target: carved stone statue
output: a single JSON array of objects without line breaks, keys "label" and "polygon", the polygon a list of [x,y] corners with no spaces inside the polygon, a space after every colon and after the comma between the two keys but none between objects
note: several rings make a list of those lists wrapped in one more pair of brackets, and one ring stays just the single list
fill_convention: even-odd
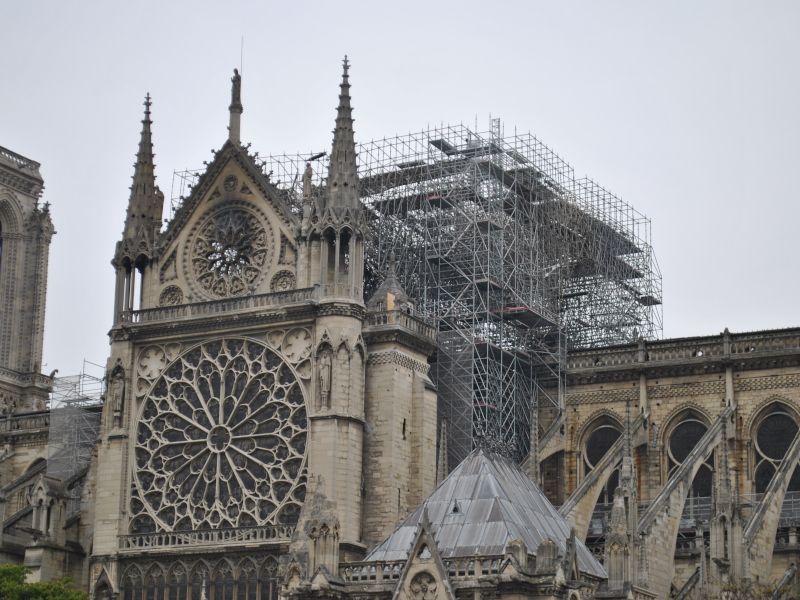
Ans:
[{"label": "carved stone statue", "polygon": [[414,600],[434,600],[436,597],[438,584],[433,576],[429,572],[423,571],[415,575],[410,584],[411,595],[413,596]]},{"label": "carved stone statue", "polygon": [[232,82],[232,96],[231,105],[241,105],[241,77],[238,71],[238,69],[234,69],[234,75],[231,80]]},{"label": "carved stone statue", "polygon": [[124,396],[125,388],[124,371],[120,368],[114,370],[111,376],[111,382],[109,386],[110,391],[109,395],[111,402],[111,406],[113,413],[114,423],[115,427],[120,425],[122,412],[124,405]]},{"label": "carved stone statue", "polygon": [[321,400],[321,405],[330,408],[330,403],[329,399],[331,386],[331,370],[332,368],[331,353],[326,350],[321,355],[319,361],[319,373]]}]

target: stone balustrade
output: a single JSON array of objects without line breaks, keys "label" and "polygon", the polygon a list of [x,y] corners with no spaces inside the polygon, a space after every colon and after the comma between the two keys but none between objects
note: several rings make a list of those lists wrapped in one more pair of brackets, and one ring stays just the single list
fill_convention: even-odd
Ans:
[{"label": "stone balustrade", "polygon": [[[368,583],[386,581],[395,581],[399,579],[405,565],[405,560],[390,561],[358,562],[348,563],[340,567],[340,575],[345,581],[354,583],[363,582]],[[447,559],[443,560],[444,567],[448,570],[449,579],[472,578],[487,575],[496,575],[500,573],[504,556],[486,556],[481,558],[470,557]]]},{"label": "stone balustrade", "polygon": [[567,368],[571,371],[589,370],[604,367],[614,367],[646,362],[653,363],[683,362],[699,359],[710,359],[719,358],[736,359],[751,355],[800,351],[800,329],[779,330],[737,334],[725,333],[714,336],[656,341],[646,341],[609,348],[604,348],[602,352],[589,350],[578,350],[570,353],[567,360]]},{"label": "stone balustrade", "polygon": [[294,525],[272,525],[257,527],[246,527],[230,529],[203,530],[124,535],[119,537],[119,546],[121,550],[134,550],[138,551],[174,547],[199,546],[213,546],[273,542],[277,544],[290,542],[295,529]]},{"label": "stone balustrade", "polygon": [[313,287],[263,294],[251,295],[231,298],[146,309],[123,312],[120,319],[126,323],[137,324],[185,319],[190,318],[211,316],[236,311],[277,307],[301,303],[319,299],[320,292],[318,287]]},{"label": "stone balustrade", "polygon": [[435,327],[417,315],[411,314],[398,309],[367,313],[365,325],[369,327],[394,326],[400,326],[418,335],[431,340],[435,340]]},{"label": "stone balustrade", "polygon": [[9,164],[19,169],[29,169],[33,171],[38,175],[38,170],[40,166],[40,163],[27,158],[8,149],[0,146],[0,160]]},{"label": "stone balustrade", "polygon": [[27,431],[49,428],[50,422],[50,411],[39,411],[41,412],[26,413],[0,417],[0,435],[5,433]]}]

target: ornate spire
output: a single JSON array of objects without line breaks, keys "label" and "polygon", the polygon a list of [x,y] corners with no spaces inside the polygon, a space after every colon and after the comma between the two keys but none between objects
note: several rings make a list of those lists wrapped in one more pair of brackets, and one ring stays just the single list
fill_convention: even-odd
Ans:
[{"label": "ornate spire", "polygon": [[139,225],[145,225],[149,227],[160,226],[161,222],[163,206],[163,195],[157,186],[155,181],[153,144],[152,143],[151,96],[147,93],[144,104],[145,108],[140,138],[133,175],[126,222],[126,232],[130,238],[135,234]]},{"label": "ornate spire", "polygon": [[343,62],[343,73],[340,88],[339,101],[330,160],[328,180],[328,206],[336,208],[360,208],[358,194],[358,183],[350,90],[349,77],[349,63],[346,55]]},{"label": "ornate spire", "polygon": [[144,106],[145,106],[144,117],[142,121],[142,127],[136,161],[134,168],[133,183],[131,189],[131,198],[138,196],[144,196],[152,193],[155,187],[154,160],[151,126],[152,124],[150,108],[152,104],[151,98],[148,92],[145,97]]},{"label": "ornate spire", "polygon": [[230,119],[229,120],[229,142],[240,144],[240,125],[241,115],[243,111],[243,107],[241,101],[241,76],[238,71],[238,69],[234,69],[234,74],[231,80],[232,84],[231,89],[231,103],[229,106]]}]

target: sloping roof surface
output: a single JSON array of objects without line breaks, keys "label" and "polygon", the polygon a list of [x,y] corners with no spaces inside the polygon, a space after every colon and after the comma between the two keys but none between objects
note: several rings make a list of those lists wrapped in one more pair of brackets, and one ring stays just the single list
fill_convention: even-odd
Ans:
[{"label": "sloping roof surface", "polygon": [[[513,462],[501,456],[479,449],[472,452],[388,538],[370,552],[365,560],[369,561],[406,559],[424,510],[427,509],[431,530],[442,558],[503,554],[508,541],[521,538],[532,555],[544,539],[549,538],[555,542],[563,556],[571,528],[529,477]],[[579,570],[584,573],[603,578],[607,577],[606,572],[581,541],[576,540],[576,552]]]}]

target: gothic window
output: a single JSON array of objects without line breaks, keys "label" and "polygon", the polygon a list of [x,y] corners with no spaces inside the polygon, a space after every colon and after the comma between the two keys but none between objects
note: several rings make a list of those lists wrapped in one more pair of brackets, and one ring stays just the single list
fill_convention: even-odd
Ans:
[{"label": "gothic window", "polygon": [[234,579],[231,567],[227,562],[221,561],[217,566],[215,570],[214,587],[214,600],[234,600]]},{"label": "gothic window", "polygon": [[162,572],[160,567],[154,564],[148,571],[145,578],[145,600],[165,600],[164,596],[165,592],[165,584]]},{"label": "gothic window", "polygon": [[210,215],[199,228],[191,244],[191,255],[190,259],[195,279],[204,291],[214,297],[220,298],[244,294],[253,289],[261,278],[267,266],[267,259],[272,243],[272,237],[256,214],[242,208],[229,208]]},{"label": "gothic window", "polygon": [[305,494],[305,466],[307,423],[304,393],[292,367],[273,351],[253,340],[228,339],[204,343],[189,350],[169,365],[155,382],[143,403],[136,432],[135,465],[131,494],[131,533],[145,534],[160,531],[192,531],[210,529],[296,524]]},{"label": "gothic window", "polygon": [[[586,439],[583,449],[583,469],[584,475],[588,475],[610,449],[621,435],[621,431],[619,425],[611,419],[606,417],[599,420],[591,430]],[[619,469],[614,469],[598,498],[598,504],[607,504],[612,502],[614,492],[619,483]]]},{"label": "gothic window", "polygon": [[278,565],[276,560],[272,557],[268,557],[264,562],[261,568],[260,575],[260,595],[259,600],[277,600],[280,584],[278,577]]},{"label": "gothic window", "polygon": [[256,566],[252,562],[248,560],[240,567],[238,582],[238,596],[237,600],[258,600],[258,578]]},{"label": "gothic window", "polygon": [[167,600],[187,600],[187,586],[188,584],[186,570],[179,562],[172,567],[168,576],[168,581]]},{"label": "gothic window", "polygon": [[[798,430],[798,426],[793,416],[779,404],[766,411],[756,424],[753,439],[754,452],[755,456],[753,477],[756,493],[764,493],[769,485],[788,450]],[[800,470],[794,469],[787,491],[800,491]]]},{"label": "gothic window", "polygon": [[[666,448],[667,455],[668,477],[671,477],[675,470],[679,468],[706,432],[708,428],[702,417],[691,411],[684,414],[669,433]],[[713,462],[710,458],[709,461],[702,464],[696,474],[689,491],[689,497],[710,497],[712,485],[712,466]]]},{"label": "gothic window", "polygon": [[249,556],[218,560],[212,566],[202,560],[187,564],[180,561],[163,564],[149,561],[143,565],[134,563],[127,567],[121,581],[121,600],[277,600],[280,586],[277,561],[274,556],[267,556],[258,568],[259,559]]},{"label": "gothic window", "polygon": [[122,579],[122,596],[123,600],[141,600],[143,591],[142,578],[141,574],[136,566],[131,566],[126,571]]},{"label": "gothic window", "polygon": [[205,564],[199,563],[193,568],[190,581],[191,583],[191,600],[207,600],[208,596],[209,574]]}]

